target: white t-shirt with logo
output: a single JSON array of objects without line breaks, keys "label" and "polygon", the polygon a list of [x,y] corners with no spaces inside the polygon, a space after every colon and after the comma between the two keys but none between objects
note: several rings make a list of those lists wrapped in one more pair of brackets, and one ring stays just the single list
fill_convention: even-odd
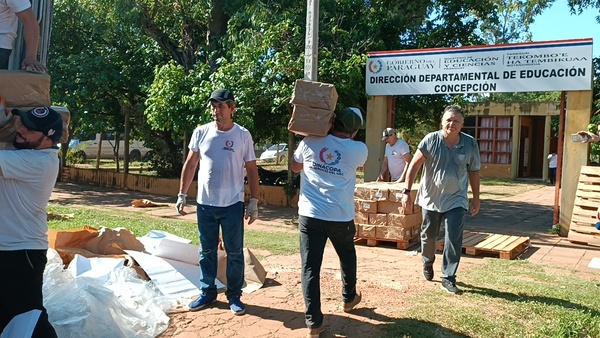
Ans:
[{"label": "white t-shirt with logo", "polygon": [[299,215],[327,221],[346,222],[354,219],[354,193],[357,168],[363,165],[366,161],[368,152],[367,147],[364,143],[350,139],[339,138],[331,134],[324,137],[312,136],[305,137],[300,143],[294,154],[294,160],[299,163],[303,163],[302,178],[298,205]]},{"label": "white t-shirt with logo", "polygon": [[191,151],[199,153],[198,186],[197,203],[219,207],[227,207],[244,200],[244,170],[245,162],[256,160],[252,137],[249,131],[235,123],[231,129],[226,131],[218,131],[215,121],[195,128],[188,147]]},{"label": "white t-shirt with logo", "polygon": [[407,163],[402,156],[410,153],[410,149],[408,144],[404,140],[398,139],[397,140],[393,147],[388,143],[385,147],[385,156],[388,162],[388,168],[391,175],[392,181],[398,180],[401,176]]},{"label": "white t-shirt with logo", "polygon": [[13,44],[16,38],[17,34],[16,34],[18,26],[18,19],[15,13],[21,12],[31,7],[31,4],[29,0],[0,0],[0,48],[9,49],[13,50]]},{"label": "white t-shirt with logo", "polygon": [[0,150],[0,166],[2,170],[2,176],[0,176],[0,203],[1,207],[0,216],[0,250],[4,251],[27,250],[43,250],[48,249],[47,226],[47,215],[46,208],[57,178],[59,167],[58,148],[38,150]]}]

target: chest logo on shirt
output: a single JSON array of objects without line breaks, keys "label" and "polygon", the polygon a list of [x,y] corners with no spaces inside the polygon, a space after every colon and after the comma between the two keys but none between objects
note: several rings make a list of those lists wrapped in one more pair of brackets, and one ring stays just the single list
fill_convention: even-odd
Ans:
[{"label": "chest logo on shirt", "polygon": [[234,148],[233,150],[234,142],[230,140],[228,140],[225,142],[225,146],[221,149],[224,150],[232,152],[235,152]]}]

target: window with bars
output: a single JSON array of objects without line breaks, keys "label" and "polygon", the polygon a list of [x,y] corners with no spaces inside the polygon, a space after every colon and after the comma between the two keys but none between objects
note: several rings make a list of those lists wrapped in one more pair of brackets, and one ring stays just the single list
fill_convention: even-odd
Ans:
[{"label": "window with bars", "polygon": [[502,164],[511,164],[512,142],[512,117],[508,116],[472,116],[466,118],[463,131],[476,139],[479,145],[481,160],[482,163]]}]

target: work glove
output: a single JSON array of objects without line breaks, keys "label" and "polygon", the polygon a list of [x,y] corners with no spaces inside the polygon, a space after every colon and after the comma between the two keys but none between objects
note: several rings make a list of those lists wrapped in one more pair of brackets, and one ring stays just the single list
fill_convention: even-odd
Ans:
[{"label": "work glove", "polygon": [[183,210],[185,205],[187,204],[186,201],[186,199],[187,195],[183,193],[179,193],[177,196],[176,209],[180,214],[185,214],[184,210]]},{"label": "work glove", "polygon": [[0,128],[3,127],[12,119],[13,115],[12,113],[7,111],[5,102],[4,98],[0,97]]},{"label": "work glove", "polygon": [[249,219],[248,224],[252,224],[258,217],[258,207],[257,202],[258,204],[258,199],[254,198],[251,198],[246,208],[245,219]]}]

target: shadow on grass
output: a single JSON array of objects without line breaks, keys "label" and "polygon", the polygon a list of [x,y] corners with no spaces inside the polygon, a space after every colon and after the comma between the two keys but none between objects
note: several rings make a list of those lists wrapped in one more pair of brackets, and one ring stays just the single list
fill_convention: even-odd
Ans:
[{"label": "shadow on grass", "polygon": [[393,337],[412,338],[431,337],[458,338],[469,338],[470,336],[459,333],[451,329],[442,326],[436,323],[422,320],[407,318],[394,320],[392,324],[385,327],[384,330],[384,337]]},{"label": "shadow on grass", "polygon": [[596,317],[600,315],[600,312],[596,309],[566,300],[551,297],[539,296],[531,296],[506,292],[493,289],[485,288],[459,282],[457,285],[463,286],[463,292],[466,293],[480,294],[480,295],[503,299],[511,302],[526,303],[530,303],[535,302],[552,306],[559,306],[568,309],[572,309],[589,313],[591,317]]}]

